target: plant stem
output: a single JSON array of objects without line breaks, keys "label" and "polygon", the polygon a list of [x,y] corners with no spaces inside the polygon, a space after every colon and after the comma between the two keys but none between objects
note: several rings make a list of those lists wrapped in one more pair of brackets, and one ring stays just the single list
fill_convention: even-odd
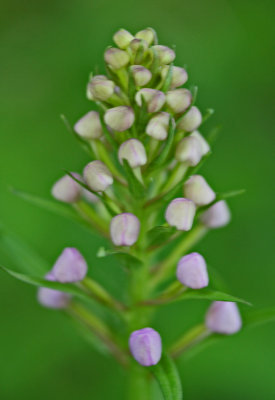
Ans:
[{"label": "plant stem", "polygon": [[152,400],[150,390],[150,377],[148,372],[146,368],[140,366],[133,361],[130,366],[128,386],[128,391],[127,400]]},{"label": "plant stem", "polygon": [[206,327],[203,323],[194,327],[182,336],[170,349],[170,353],[173,358],[175,358],[179,356],[185,351],[190,348],[199,343],[210,335],[211,333]]},{"label": "plant stem", "polygon": [[167,278],[181,257],[201,239],[204,237],[208,230],[204,225],[198,225],[190,231],[187,236],[182,239],[172,251],[170,255],[160,264],[159,268],[155,271],[155,275],[152,278],[150,284],[152,290],[161,282]]},{"label": "plant stem", "polygon": [[109,238],[109,232],[107,223],[102,219],[100,217],[91,206],[90,206],[83,201],[79,201],[78,203],[74,204],[74,207],[79,214],[96,229],[105,237]]}]

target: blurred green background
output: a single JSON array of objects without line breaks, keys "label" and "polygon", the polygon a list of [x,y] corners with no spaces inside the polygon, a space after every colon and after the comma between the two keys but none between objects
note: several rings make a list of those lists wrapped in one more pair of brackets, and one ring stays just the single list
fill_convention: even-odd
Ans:
[{"label": "blurred green background", "polygon": [[[218,191],[247,188],[246,194],[229,202],[234,218],[227,228],[213,232],[197,248],[226,280],[232,293],[250,300],[257,308],[274,305],[274,246],[272,213],[274,196],[274,173],[272,162],[274,154],[274,110],[271,105],[274,98],[274,1],[234,0],[138,0],[99,0],[68,0],[28,1],[2,0],[0,19],[1,32],[0,45],[1,54],[0,73],[1,88],[0,121],[0,211],[3,224],[26,240],[52,263],[64,246],[77,246],[89,261],[92,275],[115,290],[119,290],[122,278],[113,262],[97,260],[95,255],[101,241],[67,221],[33,207],[12,195],[7,188],[11,186],[48,197],[51,186],[62,173],[63,168],[81,171],[88,159],[62,125],[59,116],[62,112],[73,122],[90,109],[90,104],[85,98],[85,87],[89,71],[96,67],[103,72],[103,51],[111,42],[112,35],[120,26],[135,32],[151,25],[157,30],[161,44],[176,45],[177,54],[176,65],[188,65],[189,84],[197,84],[199,88],[198,103],[202,110],[212,106],[217,113],[201,130],[205,133],[216,124],[223,124],[222,133],[204,170],[209,181]],[[97,354],[78,334],[73,326],[57,312],[42,309],[36,302],[36,290],[0,272],[0,400],[48,400],[124,399],[124,374],[112,361]],[[275,325],[269,324],[239,334],[208,348],[193,358],[181,360],[179,364],[186,400],[205,399],[270,400],[275,398],[274,366],[275,352]],[[154,325],[168,342],[203,317],[208,302],[191,302],[163,308]],[[0,261],[9,262],[5,254],[0,254]]]}]

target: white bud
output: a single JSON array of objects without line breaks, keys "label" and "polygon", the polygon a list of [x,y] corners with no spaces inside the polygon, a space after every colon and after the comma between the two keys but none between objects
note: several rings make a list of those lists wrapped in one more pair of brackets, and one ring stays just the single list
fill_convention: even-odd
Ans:
[{"label": "white bud", "polygon": [[146,152],[143,143],[136,139],[129,139],[121,144],[118,152],[118,156],[121,164],[123,164],[123,159],[126,159],[131,167],[131,168],[135,168],[146,164],[147,160]]},{"label": "white bud", "polygon": [[202,121],[202,117],[201,113],[197,107],[193,105],[190,109],[183,117],[180,121],[178,125],[178,130],[182,130],[184,131],[191,132],[197,129],[201,123]]},{"label": "white bud", "polygon": [[215,200],[216,196],[215,192],[214,192],[203,177],[199,175],[192,175],[184,184],[184,196],[191,200],[198,206],[203,206],[208,204]]},{"label": "white bud", "polygon": [[98,192],[105,191],[113,182],[113,178],[109,170],[106,165],[102,162],[98,160],[95,160],[86,165],[83,172],[84,178],[86,183],[93,191]]},{"label": "white bud", "polygon": [[158,90],[148,88],[144,88],[144,89],[139,90],[136,94],[135,98],[138,105],[141,106],[142,104],[142,99],[143,97],[147,105],[147,111],[150,113],[156,112],[160,110],[163,106],[165,102],[165,94],[162,92]]},{"label": "white bud", "polygon": [[229,335],[237,332],[241,329],[242,323],[241,317],[238,308],[236,304],[232,302],[216,301],[211,304],[211,305],[206,315],[206,320],[205,320],[207,328],[212,332]]},{"label": "white bud", "polygon": [[146,127],[146,133],[150,136],[158,140],[164,140],[168,137],[169,122],[170,114],[166,112],[159,112],[152,117]]},{"label": "white bud", "polygon": [[166,210],[165,217],[168,224],[175,227],[179,230],[185,231],[189,231],[192,227],[193,222],[195,214],[195,204],[191,200],[183,198],[176,198],[169,204]]},{"label": "white bud", "polygon": [[155,45],[150,48],[155,51],[157,54],[158,55],[160,64],[170,64],[175,58],[175,53],[173,50],[166,46],[160,45]]},{"label": "white bud", "polygon": [[190,136],[197,138],[199,140],[201,148],[201,152],[203,156],[204,155],[206,154],[210,151],[210,147],[208,143],[205,139],[198,131],[193,131]]},{"label": "white bud", "polygon": [[88,83],[87,90],[87,95],[89,99],[93,100],[106,101],[114,94],[115,86],[114,82],[110,80],[108,80],[105,76],[101,75],[98,75],[100,76],[96,76]]},{"label": "white bud", "polygon": [[117,246],[132,246],[137,240],[139,235],[140,229],[140,223],[138,218],[134,215],[130,213],[122,213],[112,218],[110,226],[110,231],[112,242]]},{"label": "white bud", "polygon": [[192,96],[191,92],[187,89],[174,89],[176,90],[169,91],[167,92],[166,97],[166,102],[167,104],[173,112],[177,114],[180,113],[184,112],[191,104],[192,100]]},{"label": "white bud", "polygon": [[142,30],[136,33],[138,34],[134,35],[137,37],[135,38],[141,39],[147,42],[148,46],[149,46],[154,42],[155,38],[155,33],[153,29],[152,28],[149,28]]},{"label": "white bud", "polygon": [[228,207],[226,202],[224,200],[220,200],[222,201],[219,201],[213,205],[202,214],[200,218],[201,221],[206,227],[211,228],[217,228],[222,227],[226,225],[230,222],[231,216],[230,211]]},{"label": "white bud", "polygon": [[52,272],[56,279],[58,281],[62,283],[70,283],[82,281],[85,277],[87,273],[88,267],[86,262],[81,253],[75,248],[67,247],[62,252],[56,261],[53,267]]},{"label": "white bud", "polygon": [[113,39],[116,45],[121,49],[126,49],[130,43],[134,38],[132,34],[126,30],[125,29],[121,29],[115,33],[113,37]]},{"label": "white bud", "polygon": [[[184,68],[173,66],[172,69],[172,78],[170,88],[173,89],[182,86],[188,80],[188,76],[186,71]],[[161,70],[161,75],[163,80],[165,79],[168,73],[170,67],[168,65],[164,65]]]},{"label": "white bud", "polygon": [[177,146],[176,150],[175,157],[177,161],[186,163],[188,165],[192,166],[196,166],[199,162],[200,161],[202,156],[200,143],[199,142],[195,137],[187,136],[181,140]]},{"label": "white bud", "polygon": [[140,87],[144,86],[150,81],[152,77],[152,73],[146,68],[140,65],[132,65],[131,68],[134,79],[136,86],[140,86]]},{"label": "white bud", "polygon": [[118,106],[107,110],[104,116],[104,120],[107,125],[112,129],[116,131],[122,132],[128,129],[133,125],[135,118],[134,112],[132,108],[128,106]]},{"label": "white bud", "polygon": [[180,282],[184,285],[193,289],[200,289],[208,286],[209,281],[206,263],[204,258],[198,253],[193,252],[181,258],[177,266],[177,277]]},{"label": "white bud", "polygon": [[[56,182],[53,186],[51,192],[52,196],[56,199],[63,202],[68,203],[74,203],[80,200],[81,194],[82,189],[80,185],[68,175],[65,175]],[[73,174],[77,179],[81,180],[81,176],[77,173],[73,173]]]},{"label": "white bud", "polygon": [[104,59],[107,64],[111,66],[115,71],[124,67],[129,63],[130,59],[129,55],[126,51],[115,48],[110,48],[105,51],[104,55]]},{"label": "white bud", "polygon": [[82,137],[89,140],[94,139],[101,137],[103,132],[99,116],[99,113],[95,111],[91,111],[86,114],[74,125],[74,129],[76,133],[80,135]]}]

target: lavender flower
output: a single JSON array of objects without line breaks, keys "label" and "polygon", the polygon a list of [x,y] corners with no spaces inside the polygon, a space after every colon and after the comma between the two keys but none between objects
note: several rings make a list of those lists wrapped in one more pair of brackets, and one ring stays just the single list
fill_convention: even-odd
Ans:
[{"label": "lavender flower", "polygon": [[222,227],[226,225],[230,222],[231,216],[230,211],[225,201],[221,200],[216,203],[208,209],[201,215],[200,219],[201,221],[206,227],[211,228],[217,228]]},{"label": "lavender flower", "polygon": [[142,328],[144,329],[137,330],[132,333],[129,340],[130,351],[137,362],[143,366],[149,366],[156,365],[160,361],[162,352],[162,343],[161,338],[158,332],[151,328]]},{"label": "lavender flower", "polygon": [[[69,176],[65,175],[56,182],[53,186],[51,192],[53,197],[58,200],[67,203],[74,203],[80,200],[82,191],[81,186],[74,180]],[[77,173],[73,173],[73,174],[77,179],[81,180],[81,176]]]},{"label": "lavender flower", "polygon": [[113,183],[113,178],[109,170],[106,165],[102,162],[98,160],[95,160],[86,165],[86,166],[83,173],[85,181],[90,188],[96,192],[106,191],[105,190]]},{"label": "lavender flower", "polygon": [[147,160],[146,152],[144,146],[142,142],[136,139],[129,139],[121,144],[121,145],[118,152],[118,156],[121,163],[122,165],[123,163],[123,159],[126,159],[131,167],[134,168],[141,166],[146,164]]},{"label": "lavender flower", "polygon": [[137,242],[139,234],[140,230],[140,223],[138,218],[134,214],[128,213],[122,213],[112,218],[110,226],[110,231],[112,242],[117,246],[131,246]]},{"label": "lavender flower", "polygon": [[190,135],[191,137],[195,137],[199,141],[200,145],[200,149],[203,156],[207,154],[210,150],[210,147],[208,143],[204,137],[198,132],[200,131],[193,131]]},{"label": "lavender flower", "polygon": [[[55,309],[62,309],[67,307],[71,299],[70,295],[64,292],[44,287],[42,287],[38,289],[38,293],[37,297],[40,304],[45,307]],[[50,281],[54,281],[56,280],[52,272],[49,272],[45,277],[45,279]]]},{"label": "lavender flower", "polygon": [[132,108],[127,106],[118,106],[107,110],[104,116],[104,120],[107,125],[114,130],[117,131],[121,132],[126,130],[130,128],[133,124],[135,119],[134,113]]},{"label": "lavender flower", "polygon": [[178,263],[177,270],[177,277],[180,282],[184,285],[193,289],[200,289],[208,286],[209,280],[208,276],[206,263],[203,257],[199,253],[193,252],[181,258]]},{"label": "lavender flower", "polygon": [[152,75],[151,71],[144,67],[140,65],[134,65],[130,67],[133,75],[136,86],[137,86],[141,87],[146,85],[151,79],[152,77]]},{"label": "lavender flower", "polygon": [[64,283],[76,282],[80,281],[84,279],[87,273],[88,268],[87,264],[85,260],[79,251],[75,248],[71,248],[67,247],[63,251],[56,261],[53,267],[52,272],[57,281]]},{"label": "lavender flower", "polygon": [[193,201],[196,205],[201,206],[206,205],[210,203],[215,200],[216,196],[215,192],[214,192],[203,177],[199,175],[193,175],[185,182],[184,187],[184,195],[189,199]]},{"label": "lavender flower", "polygon": [[176,198],[169,204],[166,210],[165,217],[168,224],[175,227],[179,230],[188,231],[190,230],[192,226],[195,213],[195,205],[192,201],[185,198]]},{"label": "lavender flower", "polygon": [[210,307],[206,315],[206,325],[208,329],[212,332],[229,335],[238,332],[241,328],[242,322],[238,308],[236,304],[232,302],[214,301]]}]

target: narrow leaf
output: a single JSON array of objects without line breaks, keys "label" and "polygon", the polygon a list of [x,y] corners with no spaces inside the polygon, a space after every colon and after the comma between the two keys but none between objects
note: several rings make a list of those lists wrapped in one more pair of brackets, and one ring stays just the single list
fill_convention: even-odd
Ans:
[{"label": "narrow leaf", "polygon": [[183,396],[182,391],[182,387],[180,377],[176,366],[173,360],[168,355],[164,353],[160,362],[161,362],[163,368],[169,381],[173,400],[182,400]]},{"label": "narrow leaf", "polygon": [[137,178],[134,173],[127,160],[125,159],[123,159],[123,163],[124,169],[128,178],[129,188],[133,195],[137,197],[137,198],[141,198],[144,196],[145,188]]},{"label": "narrow leaf", "polygon": [[164,400],[174,400],[169,380],[166,373],[163,368],[160,362],[154,366],[150,367],[151,370],[154,376],[158,383],[160,388],[163,395]]},{"label": "narrow leaf", "polygon": [[176,229],[172,227],[166,226],[160,225],[162,226],[157,226],[151,229],[147,232],[148,242],[148,247],[155,246],[167,241],[176,231]]},{"label": "narrow leaf", "polygon": [[178,301],[186,299],[202,299],[216,301],[224,301],[237,302],[242,303],[247,305],[251,305],[252,304],[245,300],[231,295],[226,293],[206,288],[204,289],[195,290],[189,289],[187,290],[178,297],[173,300],[174,301]]},{"label": "narrow leaf", "polygon": [[138,258],[131,254],[118,250],[108,250],[103,247],[100,247],[97,253],[97,257],[100,258],[111,256],[117,256],[127,268],[131,267],[139,267],[142,265],[142,261]]},{"label": "narrow leaf", "polygon": [[129,79],[128,86],[128,94],[131,104],[133,104],[135,103],[135,99],[136,89],[135,82],[133,74],[131,67],[129,67],[128,70]]},{"label": "narrow leaf", "polygon": [[110,132],[109,131],[105,123],[104,118],[104,114],[101,110],[100,115],[100,117],[102,129],[105,136],[107,140],[113,148],[114,150],[118,150],[118,145],[117,143]]},{"label": "narrow leaf", "polygon": [[167,92],[170,88],[172,80],[173,70],[173,63],[170,64],[170,65],[166,76],[161,90],[164,92]]}]

